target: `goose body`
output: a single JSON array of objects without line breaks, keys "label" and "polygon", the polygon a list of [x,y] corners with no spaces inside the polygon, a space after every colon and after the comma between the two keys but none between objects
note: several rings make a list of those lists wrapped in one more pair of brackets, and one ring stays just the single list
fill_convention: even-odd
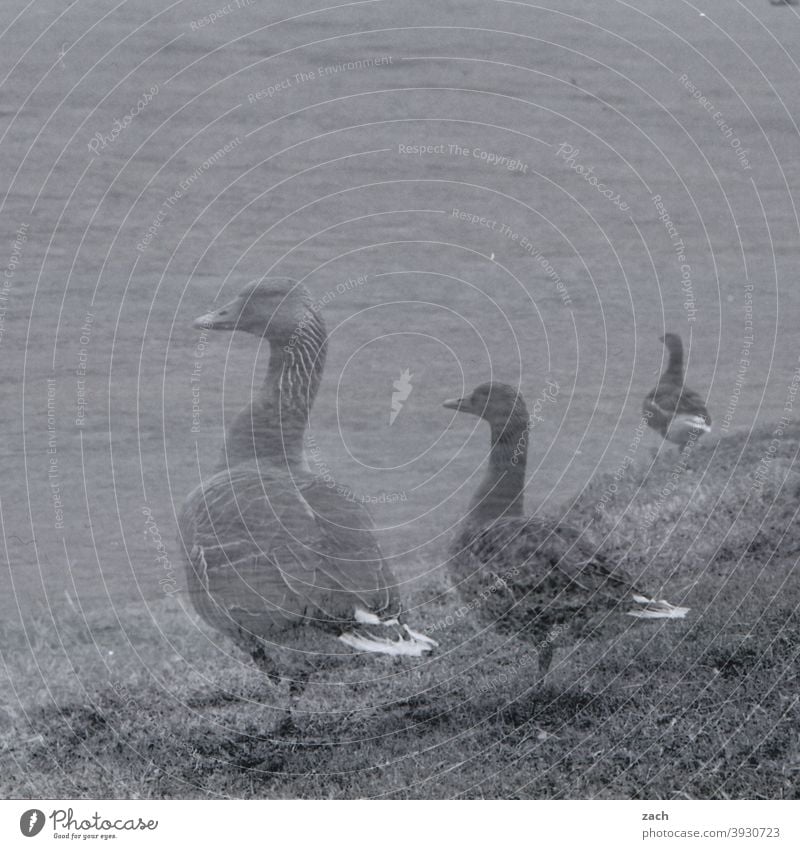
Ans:
[{"label": "goose body", "polygon": [[[318,659],[360,651],[396,655],[419,656],[432,650],[435,641],[415,632],[404,623],[391,572],[385,564],[366,508],[346,496],[347,488],[332,487],[310,473],[303,454],[303,436],[325,362],[325,326],[306,288],[287,280],[268,280],[248,286],[234,301],[194,322],[205,329],[242,329],[266,338],[270,345],[270,368],[260,393],[239,413],[228,430],[218,470],[188,495],[178,521],[185,554],[191,600],[204,621],[232,637],[266,669],[275,669],[279,678],[290,657],[307,667]],[[292,651],[301,634],[304,651]]]},{"label": "goose body", "polygon": [[643,410],[649,426],[659,432],[663,438],[683,448],[690,442],[711,431],[711,418],[704,402],[698,393],[685,386],[682,341],[677,334],[667,333],[662,339],[669,352],[669,362],[657,385],[644,399]]},{"label": "goose body", "polygon": [[[279,644],[281,635],[295,626],[310,625],[353,645],[356,636],[347,633],[365,623],[397,625],[401,607],[390,588],[393,582],[372,532],[372,522],[365,509],[338,494],[308,474],[283,474],[275,470],[244,465],[218,473],[194,490],[186,500],[181,524],[192,544],[189,554],[192,599],[204,619],[239,641],[258,648],[263,640]],[[421,644],[412,640],[376,643],[375,650],[399,654],[421,654]]]},{"label": "goose body", "polygon": [[568,634],[578,634],[612,614],[624,614],[637,618],[684,618],[688,610],[655,598],[634,583],[630,576],[606,558],[580,530],[565,522],[524,516],[524,493],[528,432],[528,415],[524,400],[513,387],[497,382],[480,385],[469,396],[444,402],[445,407],[485,418],[491,426],[491,448],[487,472],[475,495],[452,548],[451,567],[464,600],[484,620],[501,630],[529,638],[538,652],[540,674],[545,675],[551,661],[554,644],[563,641]]}]

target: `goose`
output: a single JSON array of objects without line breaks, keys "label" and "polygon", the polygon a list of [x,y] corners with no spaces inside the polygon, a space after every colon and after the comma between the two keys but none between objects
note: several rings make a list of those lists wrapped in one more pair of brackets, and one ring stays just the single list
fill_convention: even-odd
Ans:
[{"label": "goose", "polygon": [[540,680],[544,681],[552,660],[555,643],[562,642],[568,633],[584,631],[594,619],[621,612],[639,619],[683,619],[689,610],[654,598],[592,546],[581,531],[565,522],[524,515],[524,493],[529,427],[528,411],[522,395],[508,383],[492,382],[479,385],[468,395],[443,402],[445,408],[477,416],[490,423],[491,439],[488,467],[452,545],[450,564],[465,604],[483,621],[496,625],[501,632],[523,634],[535,644]]},{"label": "goose", "polygon": [[645,397],[642,410],[649,426],[660,433],[664,439],[678,445],[682,452],[689,443],[711,430],[711,417],[701,397],[695,392],[684,385],[683,345],[680,336],[674,333],[668,333],[660,338],[669,352],[669,359],[667,368],[660,378],[656,387]]},{"label": "goose", "polygon": [[206,330],[240,330],[268,340],[271,354],[265,382],[227,429],[223,453],[215,473],[189,493],[179,516],[180,538],[185,555],[190,598],[201,618],[244,648],[273,681],[289,677],[297,697],[316,665],[360,653],[421,657],[434,649],[435,641],[406,625],[392,574],[383,559],[368,511],[341,485],[332,486],[310,473],[303,451],[304,434],[323,371],[327,344],[324,320],[306,287],[287,278],[268,278],[248,284],[233,301],[196,319],[194,327]]}]

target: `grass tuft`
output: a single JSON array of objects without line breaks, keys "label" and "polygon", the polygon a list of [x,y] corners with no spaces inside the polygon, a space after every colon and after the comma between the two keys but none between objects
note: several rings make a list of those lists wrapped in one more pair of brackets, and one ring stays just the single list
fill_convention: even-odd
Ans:
[{"label": "grass tuft", "polygon": [[[686,621],[632,622],[613,640],[587,640],[558,653],[545,686],[536,686],[535,663],[524,662],[531,648],[464,616],[434,633],[442,645],[437,657],[406,663],[382,658],[316,674],[290,719],[286,689],[271,684],[237,649],[206,631],[176,598],[144,610],[140,606],[81,618],[72,610],[28,622],[24,635],[9,628],[3,633],[3,699],[0,705],[0,790],[4,797],[73,798],[456,798],[797,798],[800,784],[800,622],[797,563],[800,546],[796,515],[800,496],[797,428],[787,430],[775,448],[770,430],[695,447],[677,474],[678,453],[666,447],[653,461],[630,466],[621,477],[598,477],[570,509],[569,513],[645,582],[671,601],[692,608]],[[461,604],[442,581],[425,587],[414,601],[421,627],[439,624]]]}]

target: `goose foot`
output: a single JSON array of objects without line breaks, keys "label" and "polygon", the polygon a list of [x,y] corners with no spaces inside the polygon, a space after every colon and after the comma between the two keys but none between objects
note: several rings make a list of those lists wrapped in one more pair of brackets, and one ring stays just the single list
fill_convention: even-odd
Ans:
[{"label": "goose foot", "polygon": [[297,673],[295,677],[290,678],[282,674],[276,667],[262,645],[258,645],[250,650],[251,657],[273,687],[280,687],[284,682],[288,682],[288,706],[282,709],[286,714],[276,727],[275,734],[281,737],[295,737],[299,743],[303,735],[295,720],[298,707],[308,683],[308,675]]},{"label": "goose foot", "polygon": [[283,709],[285,715],[275,727],[274,736],[281,739],[285,742],[293,744],[301,744],[306,742],[306,735],[297,722],[299,704],[305,690],[306,680],[289,680],[289,705]]},{"label": "goose foot", "polygon": [[262,645],[259,644],[250,649],[250,654],[252,659],[255,664],[265,675],[272,685],[279,686],[281,682],[282,677],[276,669],[271,659]]}]

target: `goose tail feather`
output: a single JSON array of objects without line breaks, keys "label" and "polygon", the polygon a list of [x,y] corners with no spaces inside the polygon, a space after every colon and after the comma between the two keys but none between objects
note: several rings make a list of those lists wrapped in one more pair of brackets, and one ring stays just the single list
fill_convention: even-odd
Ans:
[{"label": "goose tail feather", "polygon": [[407,656],[420,657],[434,650],[439,645],[435,640],[400,623],[396,617],[382,620],[374,614],[357,609],[354,617],[356,625],[339,636],[339,640],[355,650],[361,652],[386,654],[396,656]]},{"label": "goose tail feather", "polygon": [[652,599],[641,595],[633,595],[632,600],[637,606],[627,612],[627,614],[635,618],[644,619],[658,619],[662,618],[677,619],[685,618],[689,611],[689,608],[676,606],[663,599],[661,600]]}]

